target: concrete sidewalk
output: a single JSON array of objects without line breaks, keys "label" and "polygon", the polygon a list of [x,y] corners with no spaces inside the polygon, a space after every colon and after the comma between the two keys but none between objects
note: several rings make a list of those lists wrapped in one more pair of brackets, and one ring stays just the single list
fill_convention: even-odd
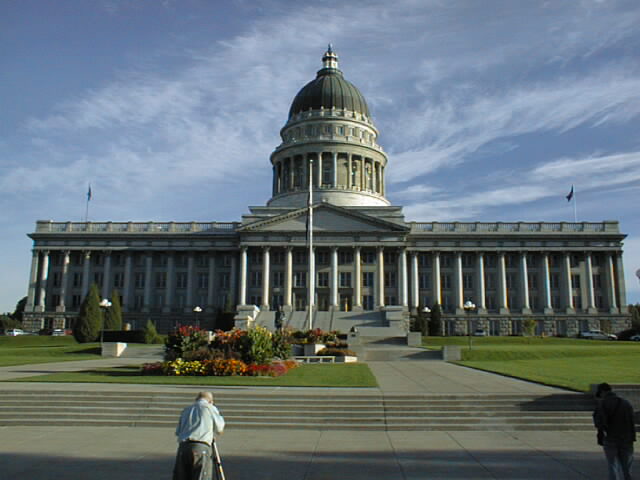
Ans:
[{"label": "concrete sidewalk", "polygon": [[[592,432],[348,432],[279,430],[241,431],[230,428],[218,442],[227,480],[369,480],[373,478],[385,480],[452,479],[466,480],[481,479],[557,479],[570,480],[607,478],[605,460]],[[129,480],[170,479],[176,446],[172,431],[144,428],[0,427],[0,477],[8,479],[35,480],[109,480],[124,478]]]}]

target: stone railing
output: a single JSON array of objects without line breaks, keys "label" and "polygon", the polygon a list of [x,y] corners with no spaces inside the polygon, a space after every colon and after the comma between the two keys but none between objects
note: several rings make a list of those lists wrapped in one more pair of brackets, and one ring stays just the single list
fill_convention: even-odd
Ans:
[{"label": "stone railing", "polygon": [[553,223],[537,222],[495,222],[491,223],[477,222],[410,222],[412,233],[430,232],[437,233],[485,233],[489,232],[512,233],[519,233],[540,232],[545,233],[564,232],[573,233],[577,232],[590,233],[619,233],[619,225],[617,221],[606,221],[597,223],[581,222],[577,223],[569,222],[557,222]]},{"label": "stone railing", "polygon": [[239,222],[67,222],[37,221],[36,229],[36,233],[164,233],[194,233],[198,232],[217,233],[232,233],[237,229],[240,224]]}]

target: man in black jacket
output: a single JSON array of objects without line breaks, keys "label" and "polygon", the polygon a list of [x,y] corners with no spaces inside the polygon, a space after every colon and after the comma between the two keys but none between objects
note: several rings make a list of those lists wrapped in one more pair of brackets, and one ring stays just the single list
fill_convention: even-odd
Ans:
[{"label": "man in black jacket", "polygon": [[611,390],[611,386],[605,382],[597,386],[596,397],[598,402],[593,415],[594,424],[598,431],[598,444],[602,445],[607,461],[610,480],[631,480],[631,468],[633,460],[633,444],[636,440],[635,423],[633,407],[628,401],[619,397]]}]

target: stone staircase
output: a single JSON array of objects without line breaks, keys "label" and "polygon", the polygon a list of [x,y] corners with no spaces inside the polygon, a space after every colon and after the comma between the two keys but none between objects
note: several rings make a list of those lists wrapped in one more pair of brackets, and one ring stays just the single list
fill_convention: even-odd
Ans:
[{"label": "stone staircase", "polygon": [[[216,401],[227,422],[230,429],[259,429],[264,428],[334,430],[537,430],[592,430],[591,412],[594,402],[585,395],[571,393],[548,396],[518,395],[382,395],[378,391],[346,392],[278,391],[262,392],[230,389],[216,391]],[[174,428],[181,409],[193,401],[194,393],[103,391],[94,393],[83,391],[45,391],[5,390],[0,393],[0,426],[113,426]]]}]

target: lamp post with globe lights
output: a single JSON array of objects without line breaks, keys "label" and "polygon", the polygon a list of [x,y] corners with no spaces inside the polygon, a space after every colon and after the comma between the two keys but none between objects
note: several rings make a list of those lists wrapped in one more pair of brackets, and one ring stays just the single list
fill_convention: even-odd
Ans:
[{"label": "lamp post with globe lights", "polygon": [[200,323],[199,314],[203,311],[201,307],[200,306],[196,306],[193,308],[194,316],[195,314],[196,326],[198,328],[200,328]]},{"label": "lamp post with globe lights", "polygon": [[470,315],[476,308],[476,305],[472,302],[469,300],[463,304],[463,308],[467,314],[467,324],[469,349],[471,350],[472,346],[471,318]]},{"label": "lamp post with globe lights", "polygon": [[[431,314],[431,310],[428,306],[424,306],[421,311],[423,315],[422,318],[422,324],[421,326],[422,332],[420,333],[425,334],[425,330],[427,334],[429,333],[429,329],[428,325],[431,320],[430,316],[427,320],[427,315]],[[425,321],[426,323],[427,321],[426,326],[425,325]]]},{"label": "lamp post with globe lights", "polygon": [[105,321],[105,315],[108,315],[109,309],[112,305],[112,302],[105,298],[103,298],[99,304],[99,305],[103,310],[103,314],[101,317],[100,338],[101,350],[102,352],[103,344],[103,340]]}]

